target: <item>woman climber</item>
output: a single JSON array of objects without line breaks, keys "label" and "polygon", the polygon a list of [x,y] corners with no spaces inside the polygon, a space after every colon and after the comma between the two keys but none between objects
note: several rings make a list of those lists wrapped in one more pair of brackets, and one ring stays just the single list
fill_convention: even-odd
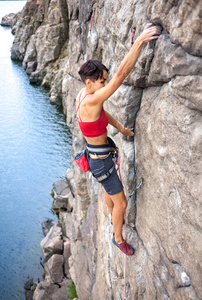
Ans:
[{"label": "woman climber", "polygon": [[94,177],[101,183],[104,188],[105,201],[112,216],[114,234],[112,241],[119,249],[127,255],[134,255],[134,248],[123,239],[122,230],[124,215],[127,205],[127,201],[123,190],[123,186],[118,176],[116,168],[114,166],[114,158],[116,146],[112,140],[107,135],[107,128],[108,123],[118,129],[123,135],[130,136],[134,135],[133,129],[125,128],[120,124],[107,112],[103,108],[104,102],[117,90],[134,66],[142,48],[143,44],[158,38],[161,32],[161,28],[157,26],[152,26],[152,23],[149,23],[139,37],[138,37],[127,55],[121,63],[115,76],[107,84],[108,73],[108,69],[100,62],[96,60],[89,60],[80,67],[79,74],[85,86],[79,93],[76,100],[77,113],[77,117],[80,128],[85,138],[88,156],[89,167]]}]

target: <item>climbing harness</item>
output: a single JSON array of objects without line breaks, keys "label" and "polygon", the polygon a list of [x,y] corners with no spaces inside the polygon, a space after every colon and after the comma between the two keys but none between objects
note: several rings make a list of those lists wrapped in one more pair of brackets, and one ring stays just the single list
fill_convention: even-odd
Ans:
[{"label": "climbing harness", "polygon": [[[112,155],[112,159],[114,162],[113,166],[105,173],[100,175],[99,177],[95,176],[92,172],[92,174],[97,180],[100,183],[104,180],[110,177],[115,168],[115,163],[117,159],[118,155],[118,149],[116,146],[116,145],[113,140],[109,137],[107,137],[109,144],[101,145],[94,145],[88,144],[86,141],[86,148],[88,152],[88,153],[96,155],[98,159],[105,159],[110,155]],[[108,155],[104,157],[99,157],[98,155]]]},{"label": "climbing harness", "polygon": [[133,46],[134,42],[134,37],[136,29],[136,27],[132,27],[134,28],[131,28],[132,33],[131,42],[131,48]]}]

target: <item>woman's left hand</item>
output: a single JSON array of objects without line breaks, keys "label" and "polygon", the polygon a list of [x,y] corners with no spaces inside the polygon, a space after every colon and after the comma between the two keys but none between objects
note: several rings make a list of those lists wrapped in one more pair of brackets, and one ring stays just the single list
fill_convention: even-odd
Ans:
[{"label": "woman's left hand", "polygon": [[120,132],[124,135],[129,136],[133,136],[134,134],[134,129],[132,128],[128,128],[122,127],[121,131]]}]

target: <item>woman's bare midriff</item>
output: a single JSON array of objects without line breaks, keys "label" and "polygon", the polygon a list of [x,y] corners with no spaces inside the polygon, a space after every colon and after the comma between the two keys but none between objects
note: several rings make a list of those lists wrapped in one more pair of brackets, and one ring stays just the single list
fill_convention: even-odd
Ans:
[{"label": "woman's bare midriff", "polygon": [[[109,144],[107,138],[107,131],[106,133],[100,136],[91,138],[92,137],[85,137],[86,140],[88,144],[93,145],[98,145]],[[98,158],[109,156],[107,155],[99,155],[89,154],[89,156],[93,159],[98,159]]]}]

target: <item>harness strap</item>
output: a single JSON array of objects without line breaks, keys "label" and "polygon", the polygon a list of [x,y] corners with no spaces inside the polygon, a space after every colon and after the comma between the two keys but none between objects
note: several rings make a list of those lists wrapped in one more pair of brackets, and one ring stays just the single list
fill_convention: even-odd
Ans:
[{"label": "harness strap", "polygon": [[110,177],[110,176],[114,170],[115,169],[115,165],[113,165],[109,170],[109,171],[102,175],[97,178],[96,178],[99,183],[100,183],[104,180]]}]

